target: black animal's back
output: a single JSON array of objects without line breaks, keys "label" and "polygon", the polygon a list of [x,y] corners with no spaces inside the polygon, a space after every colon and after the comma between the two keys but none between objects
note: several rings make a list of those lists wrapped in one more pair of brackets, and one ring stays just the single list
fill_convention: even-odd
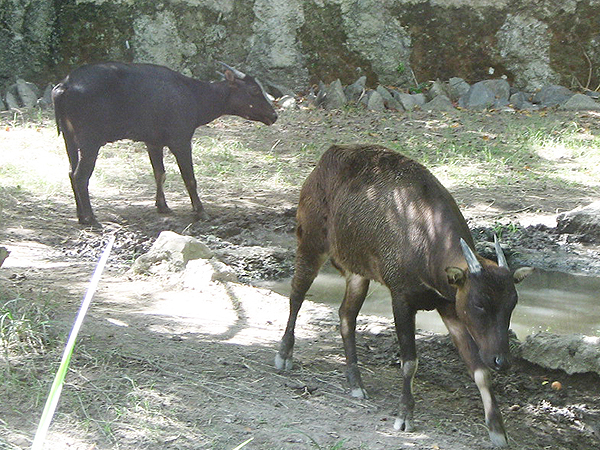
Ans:
[{"label": "black animal's back", "polygon": [[82,143],[88,142],[92,145],[100,145],[126,138],[158,145],[168,145],[175,140],[189,140],[197,124],[196,104],[195,100],[197,91],[202,89],[202,82],[188,78],[165,67],[147,64],[104,63],[83,66],[73,71],[55,90],[55,99],[57,119],[60,128],[64,133],[69,121],[73,129],[77,130],[77,140]]}]

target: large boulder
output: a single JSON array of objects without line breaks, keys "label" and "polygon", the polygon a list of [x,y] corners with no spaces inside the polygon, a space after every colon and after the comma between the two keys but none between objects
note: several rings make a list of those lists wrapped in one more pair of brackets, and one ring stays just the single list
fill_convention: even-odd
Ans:
[{"label": "large boulder", "polygon": [[560,369],[569,374],[594,372],[600,375],[600,337],[596,337],[580,335],[558,335],[546,332],[540,332],[527,337],[520,347],[520,356],[525,360],[549,369]]},{"label": "large boulder", "polygon": [[162,231],[159,236],[147,253],[138,257],[132,266],[132,272],[140,274],[157,272],[163,269],[167,271],[179,271],[184,270],[189,260],[200,259],[210,259],[213,255],[212,251],[203,243],[197,239],[189,236],[183,236],[170,231]]},{"label": "large boulder", "polygon": [[557,216],[557,230],[561,233],[575,234],[584,240],[590,242],[600,242],[600,200],[586,206],[577,208],[568,212],[563,213]]}]

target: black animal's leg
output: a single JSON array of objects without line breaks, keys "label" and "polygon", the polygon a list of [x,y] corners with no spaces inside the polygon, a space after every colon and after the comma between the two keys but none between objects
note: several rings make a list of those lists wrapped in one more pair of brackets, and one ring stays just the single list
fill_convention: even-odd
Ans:
[{"label": "black animal's leg", "polygon": [[89,195],[89,180],[94,170],[100,146],[95,144],[80,147],[78,163],[72,177],[72,183],[75,191],[76,201],[78,200],[78,213],[79,223],[85,225],[89,225],[96,228],[101,228],[101,225],[98,223],[93,214]]},{"label": "black animal's leg", "polygon": [[398,417],[395,422],[394,429],[409,432],[414,430],[413,415],[415,403],[413,395],[413,381],[417,368],[418,364],[415,339],[415,316],[416,312],[408,303],[403,293],[392,292],[392,304],[396,331],[398,339],[402,366],[403,380],[403,384],[399,407]]},{"label": "black animal's leg", "polygon": [[78,192],[77,186],[75,180],[75,175],[79,161],[79,150],[73,136],[67,131],[63,129],[63,136],[65,143],[66,148],[69,161],[69,177],[71,184],[75,200],[76,206],[76,210],[78,219],[82,218],[81,217],[81,203]]},{"label": "black animal's leg", "polygon": [[169,148],[176,158],[180,171],[183,180],[189,195],[195,215],[198,220],[208,220],[209,218],[202,205],[197,192],[197,183],[194,174],[191,151],[191,141],[178,145],[169,146]]},{"label": "black animal's leg", "polygon": [[492,390],[491,375],[489,370],[480,357],[478,348],[467,329],[457,316],[454,305],[449,305],[444,308],[437,308],[458,350],[478,388],[482,399],[485,413],[485,419],[491,441],[494,446],[503,447],[507,445],[507,437],[502,418],[501,413]]},{"label": "black animal's leg", "polygon": [[159,213],[167,214],[171,212],[170,208],[167,205],[164,192],[164,183],[166,178],[163,157],[163,147],[161,146],[147,144],[147,150],[152,165],[156,186],[156,199],[155,204]]},{"label": "black animal's leg", "polygon": [[346,278],[346,289],[344,298],[339,310],[340,322],[340,328],[345,350],[346,362],[346,374],[351,390],[351,396],[358,398],[367,398],[367,394],[365,390],[362,382],[358,364],[355,333],[357,316],[364,302],[368,291],[370,280],[359,275],[355,274],[348,274]]}]

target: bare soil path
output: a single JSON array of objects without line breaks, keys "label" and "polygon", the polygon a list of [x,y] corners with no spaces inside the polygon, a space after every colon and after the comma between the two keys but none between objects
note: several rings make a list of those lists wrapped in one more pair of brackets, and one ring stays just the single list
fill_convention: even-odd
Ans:
[{"label": "bare soil path", "polygon": [[[33,166],[42,153],[63,163],[57,176],[53,161],[45,172],[52,181],[3,187],[0,214],[0,243],[12,252],[0,271],[0,299],[43,306],[49,313],[46,347],[36,352],[4,354],[0,371],[0,449],[28,449],[67,335],[97,258],[109,234],[117,233],[117,244],[80,338],[46,448],[51,449],[231,449],[251,438],[246,449],[472,449],[489,447],[479,395],[447,337],[426,333],[419,334],[420,367],[415,380],[417,432],[403,433],[392,430],[400,385],[395,339],[389,319],[362,315],[359,326],[359,357],[370,399],[357,401],[347,394],[336,310],[318,303],[306,302],[297,327],[296,367],[291,373],[279,373],[273,366],[273,358],[287,318],[287,298],[249,284],[257,279],[289,276],[294,258],[294,208],[300,184],[322,151],[332,142],[397,142],[400,149],[419,133],[440,149],[471,138],[475,147],[532,125],[534,119],[523,117],[521,123],[500,113],[450,117],[420,113],[410,116],[302,111],[284,113],[277,124],[268,128],[236,119],[224,119],[197,131],[197,141],[237,142],[220,153],[231,165],[235,148],[259,154],[235,169],[224,165],[220,174],[199,169],[200,196],[213,220],[191,224],[191,207],[179,180],[166,188],[173,215],[159,216],[153,206],[153,183],[149,164],[141,147],[127,143],[105,149],[95,176],[99,181],[91,189],[97,216],[104,225],[103,232],[82,231],[76,223],[61,140],[55,136],[52,122],[16,126],[7,118],[0,132],[4,146],[18,160],[26,150]],[[533,450],[550,449],[589,450],[600,446],[600,377],[589,374],[569,376],[559,371],[548,371],[518,359],[514,368],[495,377],[496,392],[504,414],[512,448]],[[450,188],[473,227],[547,222],[557,213],[598,198],[599,186],[543,180],[538,183],[453,184]],[[238,273],[241,283],[212,282],[194,290],[184,286],[180,272],[138,277],[126,272],[135,256],[145,252],[159,232],[167,229],[200,237]],[[553,250],[581,259],[584,272],[596,271],[597,246],[573,243],[567,252],[552,231],[541,227],[515,235],[510,245],[536,253],[540,244],[550,243],[546,265],[561,265]],[[571,114],[543,117],[549,130],[567,126],[574,121],[591,136],[600,134],[597,117]],[[555,164],[576,164],[572,156]],[[436,174],[443,180],[445,168],[439,164]],[[551,389],[553,381],[561,382],[561,390]],[[168,176],[175,181],[179,175],[172,169]],[[260,173],[273,170],[267,179]]]}]

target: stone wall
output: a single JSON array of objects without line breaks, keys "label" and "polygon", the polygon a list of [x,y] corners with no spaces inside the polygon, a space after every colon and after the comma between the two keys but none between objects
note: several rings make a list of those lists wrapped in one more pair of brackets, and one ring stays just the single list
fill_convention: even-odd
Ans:
[{"label": "stone wall", "polygon": [[600,82],[600,0],[167,0],[1,0],[0,5],[0,88],[5,88],[20,77],[41,85],[56,81],[74,67],[89,62],[108,59],[152,62],[165,65],[192,76],[208,79],[216,77],[214,60],[222,60],[250,72],[283,91],[299,91],[320,80],[328,83],[338,78],[346,85],[365,74],[369,87],[380,83],[406,87],[422,82],[456,76],[471,82],[504,76],[516,88],[533,91],[548,83],[596,89]]}]

